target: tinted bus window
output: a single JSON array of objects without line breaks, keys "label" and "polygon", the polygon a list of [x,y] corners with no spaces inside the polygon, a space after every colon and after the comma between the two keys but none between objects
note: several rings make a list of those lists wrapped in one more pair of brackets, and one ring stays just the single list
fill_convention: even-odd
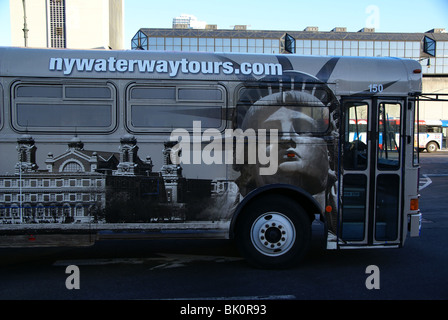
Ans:
[{"label": "tinted bus window", "polygon": [[33,83],[18,83],[14,88],[14,93],[12,106],[13,120],[13,125],[19,130],[42,131],[72,131],[77,130],[83,132],[93,131],[106,132],[114,128],[116,124],[116,105],[115,92],[112,86],[104,85],[49,84]]},{"label": "tinted bus window", "polygon": [[16,92],[16,97],[31,97],[36,98],[34,97],[49,98],[62,98],[62,85],[56,85],[48,86],[40,85],[37,85],[33,86],[21,86],[17,87]]},{"label": "tinted bus window", "polygon": [[131,91],[131,98],[134,99],[145,99],[158,100],[156,99],[170,100],[175,101],[176,97],[176,94],[175,87],[165,88],[158,88],[136,87],[138,88],[133,88]]},{"label": "tinted bus window", "polygon": [[111,106],[105,105],[90,105],[68,104],[16,104],[17,118],[17,124],[21,127],[36,127],[41,128],[58,126],[59,127],[69,127],[73,128],[88,127],[111,127]]},{"label": "tinted bus window", "polygon": [[164,87],[152,85],[134,85],[128,90],[127,109],[127,122],[130,129],[137,132],[166,131],[177,128],[191,129],[193,125],[193,121],[201,121],[201,128],[221,128],[223,123],[223,112],[225,105],[225,97],[224,90],[218,86],[214,87],[196,86],[187,87],[169,86]]},{"label": "tinted bus window", "polygon": [[106,87],[66,87],[65,90],[65,97],[68,98],[77,98],[81,99],[90,98],[96,99],[94,98],[100,99],[104,98],[105,99],[110,99],[111,97],[111,92],[110,88]]},{"label": "tinted bus window", "polygon": [[222,101],[223,99],[222,95],[222,91],[217,89],[190,89],[180,88],[178,92],[178,96],[179,100],[194,101]]},{"label": "tinted bus window", "polygon": [[136,128],[191,128],[194,121],[201,121],[201,128],[219,128],[221,124],[221,108],[214,106],[199,106],[195,107],[182,105],[169,106],[163,105],[133,105],[131,108],[131,112],[132,126]]}]

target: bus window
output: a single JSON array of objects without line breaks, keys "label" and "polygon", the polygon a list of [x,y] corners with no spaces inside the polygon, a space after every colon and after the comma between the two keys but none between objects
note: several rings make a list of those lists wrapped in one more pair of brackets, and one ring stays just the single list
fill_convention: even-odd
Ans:
[{"label": "bus window", "polygon": [[204,89],[184,88],[179,88],[178,93],[178,100],[191,101],[223,101],[223,93],[221,90],[215,89]]},{"label": "bus window", "polygon": [[14,93],[12,106],[13,116],[13,125],[20,131],[28,130],[44,132],[49,131],[65,132],[66,131],[89,132],[93,131],[107,132],[114,128],[116,124],[116,104],[114,91],[112,86],[104,85],[84,85],[80,86],[74,85],[30,83],[18,83],[14,88]]},{"label": "bus window", "polygon": [[400,163],[400,148],[401,126],[400,117],[401,105],[397,103],[380,103],[379,107],[378,128],[379,135],[378,144],[378,169],[386,170],[389,169],[394,170],[398,168]]},{"label": "bus window", "polygon": [[65,98],[82,99],[87,99],[85,98],[94,99],[112,99],[112,94],[110,88],[106,87],[95,87],[75,86],[70,86],[65,88]]},{"label": "bus window", "polygon": [[16,121],[17,125],[22,128],[32,128],[36,130],[46,130],[43,128],[56,127],[86,128],[93,127],[100,127],[107,128],[111,126],[112,122],[111,116],[112,110],[111,105],[91,105],[69,104],[50,104],[22,103],[16,105],[17,120]]},{"label": "bus window", "polygon": [[130,130],[137,132],[147,132],[168,131],[177,128],[183,128],[187,129],[192,128],[193,121],[201,121],[201,128],[221,128],[223,123],[223,112],[225,105],[225,96],[224,91],[221,87],[189,86],[190,87],[171,85],[163,87],[159,85],[133,85],[128,89],[127,110],[127,123]]},{"label": "bus window", "polygon": [[191,128],[193,124],[193,121],[201,121],[201,128],[219,128],[221,125],[221,108],[218,106],[197,106],[193,107],[188,105],[177,105],[173,106],[159,105],[132,105],[130,114],[131,118],[131,124],[132,128],[138,131],[145,128],[165,128],[169,129],[180,128]]},{"label": "bus window", "polygon": [[174,102],[176,98],[176,92],[175,87],[167,87],[163,88],[155,87],[136,87],[131,90],[131,99],[138,99],[136,100],[144,99],[157,100],[161,99],[165,101],[170,101]]},{"label": "bus window", "polygon": [[342,215],[341,232],[341,237],[346,241],[362,241],[365,237],[366,213],[368,201],[367,198],[367,176],[363,174],[349,174],[344,176],[343,191]]},{"label": "bus window", "polygon": [[399,175],[393,174],[380,174],[377,178],[376,212],[375,221],[375,239],[378,241],[392,241],[397,239],[399,227],[398,229],[399,200],[400,186],[400,179]]},{"label": "bus window", "polygon": [[344,139],[344,159],[343,161],[344,169],[351,170],[365,170],[367,167],[367,142],[368,120],[368,105],[364,103],[348,103],[346,111]]},{"label": "bus window", "polygon": [[441,126],[431,126],[427,125],[426,128],[427,128],[427,132],[430,133],[441,133],[442,131],[442,130]]},{"label": "bus window", "polygon": [[15,97],[18,98],[61,98],[61,100],[63,96],[62,91],[62,85],[23,85],[16,87],[16,92]]}]

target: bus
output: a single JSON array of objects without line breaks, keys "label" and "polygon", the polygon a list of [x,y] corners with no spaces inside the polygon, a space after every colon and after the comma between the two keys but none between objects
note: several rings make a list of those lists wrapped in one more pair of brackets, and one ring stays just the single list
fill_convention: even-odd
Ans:
[{"label": "bus", "polygon": [[419,125],[418,134],[418,147],[420,152],[426,149],[427,152],[431,153],[436,151],[442,148],[443,142],[443,135],[442,131],[443,123],[441,120],[419,120],[418,125]]},{"label": "bus", "polygon": [[[401,248],[408,237],[419,237],[422,215],[418,207],[418,155],[413,140],[417,98],[421,92],[421,66],[413,60],[389,58],[319,57],[289,55],[42,49],[4,47],[0,51],[0,247],[85,246],[107,239],[176,238],[232,239],[249,264],[264,268],[283,268],[296,264],[304,258],[310,246],[313,222],[317,220],[324,228],[327,249]],[[392,118],[397,125],[387,125]]]}]

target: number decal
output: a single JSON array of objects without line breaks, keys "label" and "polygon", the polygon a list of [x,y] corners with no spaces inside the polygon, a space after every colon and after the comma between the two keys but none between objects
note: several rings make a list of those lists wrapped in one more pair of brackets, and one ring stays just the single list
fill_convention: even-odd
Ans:
[{"label": "number decal", "polygon": [[383,88],[384,89],[382,84],[370,84],[369,87],[369,91],[372,93],[379,93],[383,92]]}]

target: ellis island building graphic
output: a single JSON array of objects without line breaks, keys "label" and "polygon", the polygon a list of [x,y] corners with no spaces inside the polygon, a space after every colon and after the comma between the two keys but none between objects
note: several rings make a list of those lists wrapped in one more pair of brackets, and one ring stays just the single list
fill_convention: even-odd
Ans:
[{"label": "ellis island building graphic", "polygon": [[205,212],[207,207],[213,206],[213,200],[226,191],[231,183],[225,179],[205,180],[183,178],[181,165],[171,163],[170,154],[171,150],[177,142],[165,141],[162,152],[163,164],[159,172],[154,171],[151,156],[142,161],[138,154],[137,139],[131,135],[123,135],[119,141],[118,152],[109,152],[88,150],[84,148],[84,143],[76,136],[69,141],[67,151],[57,156],[50,152],[45,161],[45,168],[41,169],[36,162],[37,144],[31,135],[25,134],[17,139],[17,151],[18,159],[13,174],[0,175],[0,224],[35,223],[100,223],[180,221],[201,219],[201,212]]}]

